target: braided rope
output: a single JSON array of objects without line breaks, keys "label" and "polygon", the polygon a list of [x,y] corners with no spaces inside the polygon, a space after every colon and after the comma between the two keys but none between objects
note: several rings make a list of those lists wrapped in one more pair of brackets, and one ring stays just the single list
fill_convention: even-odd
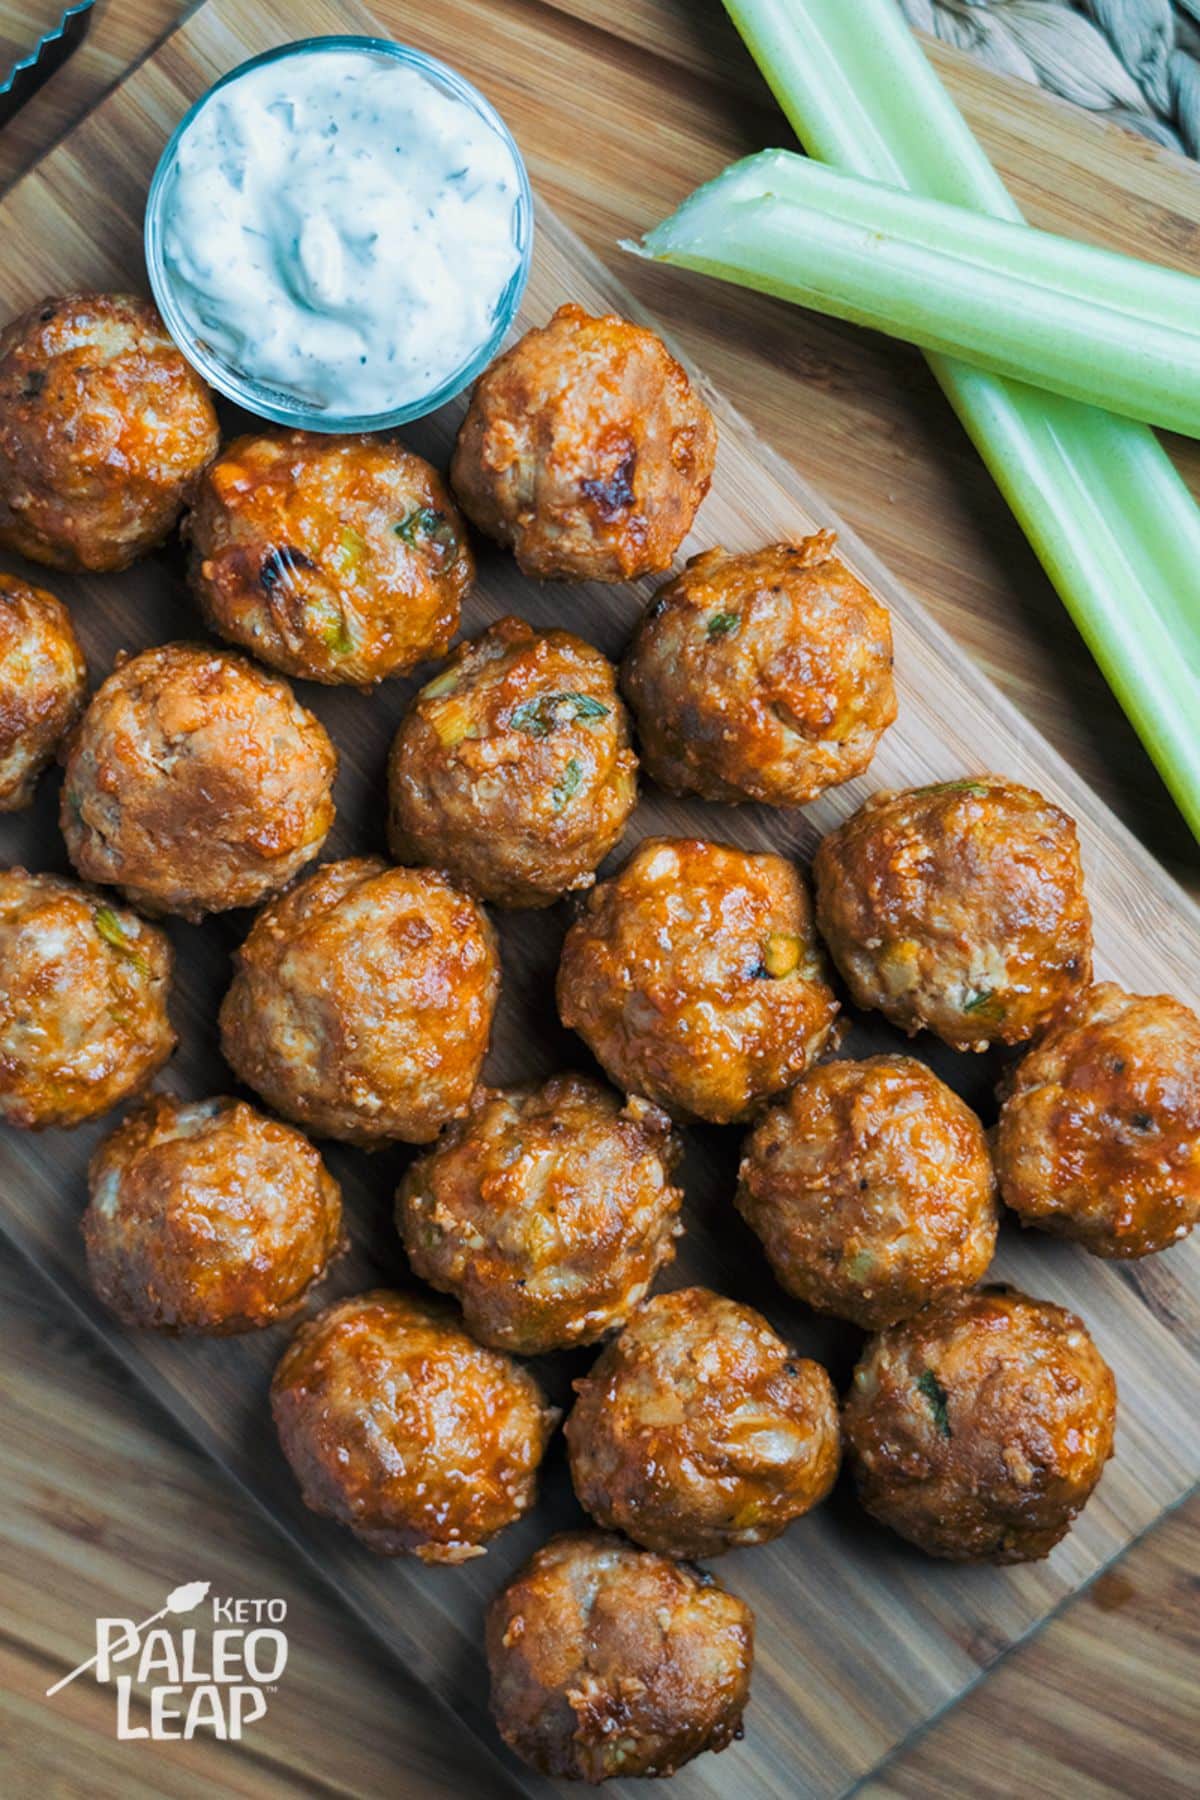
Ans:
[{"label": "braided rope", "polygon": [[1200,158],[1200,0],[996,0],[899,0],[909,23],[973,54],[1000,72],[1022,78],[1183,153]]}]

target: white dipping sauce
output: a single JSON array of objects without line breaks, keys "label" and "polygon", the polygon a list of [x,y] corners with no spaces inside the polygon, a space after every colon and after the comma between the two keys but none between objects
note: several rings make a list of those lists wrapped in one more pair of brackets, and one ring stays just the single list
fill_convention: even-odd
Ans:
[{"label": "white dipping sauce", "polygon": [[268,62],[225,86],[202,108],[180,140],[164,211],[163,255],[177,305],[193,332],[239,373],[338,417],[384,413],[431,395],[470,360],[490,336],[499,302],[522,257],[517,238],[520,174],[510,144],[465,101],[442,90],[418,70],[371,51],[333,49]]}]

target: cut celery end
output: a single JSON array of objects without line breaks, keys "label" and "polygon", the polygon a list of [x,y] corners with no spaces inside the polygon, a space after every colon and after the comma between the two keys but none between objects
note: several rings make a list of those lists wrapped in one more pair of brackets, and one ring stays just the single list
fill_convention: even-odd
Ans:
[{"label": "cut celery end", "polygon": [[[930,364],[1198,839],[1200,826],[1200,511],[1149,428],[934,355]],[[1018,209],[889,0],[723,0],[805,148],[822,160],[860,175],[1019,222]]]},{"label": "cut celery end", "polygon": [[765,151],[734,165],[697,191],[642,241],[644,255],[734,282],[889,334],[983,369],[1192,436],[1200,436],[1200,281],[965,210],[835,172],[787,151]]}]

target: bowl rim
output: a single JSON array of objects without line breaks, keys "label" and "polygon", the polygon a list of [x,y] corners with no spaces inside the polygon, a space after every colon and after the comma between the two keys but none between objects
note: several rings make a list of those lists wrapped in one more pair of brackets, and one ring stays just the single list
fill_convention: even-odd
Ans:
[{"label": "bowl rim", "polygon": [[[351,34],[333,34],[293,40],[253,56],[227,71],[189,107],[165,143],[149,185],[144,218],[143,245],[150,288],[166,329],[185,358],[212,387],[246,411],[275,424],[331,434],[386,430],[434,413],[472,384],[497,354],[515,321],[528,280],[533,250],[535,207],[526,165],[510,128],[493,104],[459,71],[416,47],[381,37]],[[180,144],[195,119],[217,93],[260,66],[324,51],[377,54],[413,69],[470,106],[495,131],[510,151],[519,181],[513,216],[520,259],[497,304],[492,330],[484,342],[430,394],[382,412],[334,415],[237,371],[198,337],[178,304],[166,263],[163,243],[165,203]]]}]

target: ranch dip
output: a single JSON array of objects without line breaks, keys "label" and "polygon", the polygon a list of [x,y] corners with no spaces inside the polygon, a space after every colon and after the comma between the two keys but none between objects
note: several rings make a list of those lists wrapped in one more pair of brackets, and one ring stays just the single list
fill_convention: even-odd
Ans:
[{"label": "ranch dip", "polygon": [[183,133],[163,200],[163,261],[179,313],[192,333],[238,373],[337,418],[382,414],[436,393],[490,338],[502,297],[523,259],[518,237],[521,172],[511,144],[485,116],[411,65],[357,46],[314,51],[265,62],[215,91]]}]

